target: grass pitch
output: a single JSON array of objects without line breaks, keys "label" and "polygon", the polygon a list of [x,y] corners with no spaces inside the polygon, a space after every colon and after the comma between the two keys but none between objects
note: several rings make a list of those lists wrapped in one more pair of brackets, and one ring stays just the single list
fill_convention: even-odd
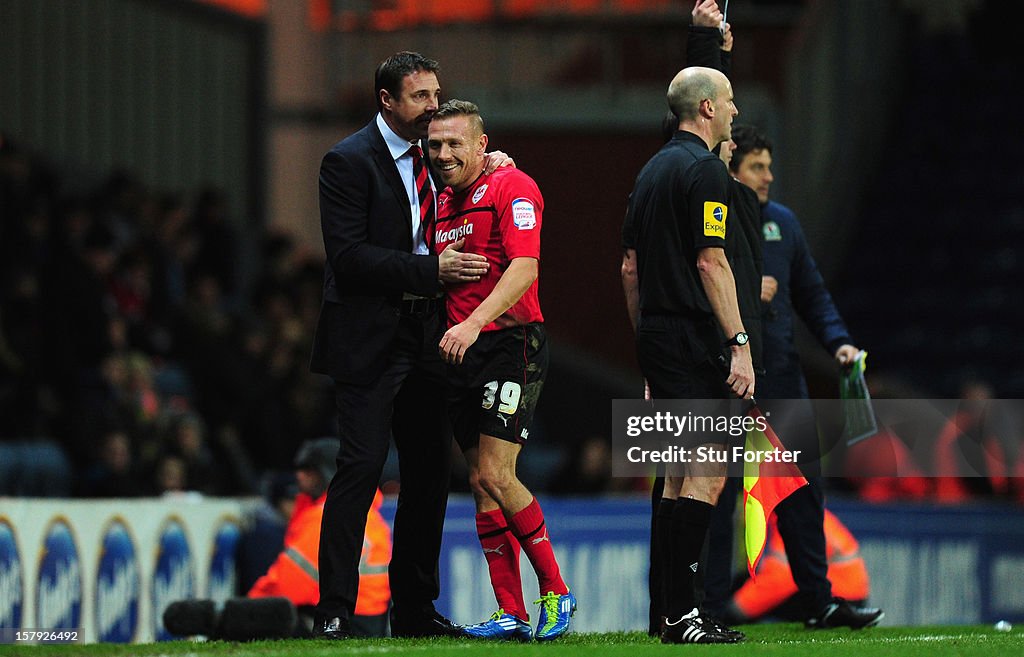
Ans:
[{"label": "grass pitch", "polygon": [[411,639],[354,640],[341,642],[292,640],[243,643],[182,641],[150,644],[28,645],[0,645],[0,657],[98,657],[115,656],[162,657],[336,657],[367,655],[412,655],[416,657],[468,657],[477,655],[519,657],[629,657],[668,656],[685,650],[688,654],[797,657],[933,657],[940,655],[971,657],[1012,657],[1024,654],[1024,631],[998,632],[990,626],[885,627],[855,632],[849,630],[807,631],[797,624],[743,626],[748,638],[744,643],[733,645],[665,646],[643,633],[571,634],[551,643],[499,643],[450,639],[415,640]]}]

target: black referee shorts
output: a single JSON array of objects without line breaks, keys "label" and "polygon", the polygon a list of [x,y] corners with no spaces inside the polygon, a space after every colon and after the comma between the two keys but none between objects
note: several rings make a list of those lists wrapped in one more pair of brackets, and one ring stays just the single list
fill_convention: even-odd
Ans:
[{"label": "black referee shorts", "polygon": [[544,382],[548,367],[549,355],[544,326],[540,322],[481,333],[478,339],[467,351],[462,364],[446,366],[449,385],[448,410],[456,440],[463,451],[478,446],[480,434],[490,435],[509,442],[526,444],[528,432]]},{"label": "black referee shorts", "polygon": [[[687,318],[672,316],[643,317],[638,328],[636,344],[639,365],[655,400],[723,400],[721,404],[699,403],[699,408],[727,417],[736,412],[729,403],[735,397],[726,382],[729,368],[723,352],[710,349],[709,344],[718,339],[713,327],[702,326]],[[695,437],[690,446],[705,443],[728,444],[736,441],[726,432],[708,432]]]}]

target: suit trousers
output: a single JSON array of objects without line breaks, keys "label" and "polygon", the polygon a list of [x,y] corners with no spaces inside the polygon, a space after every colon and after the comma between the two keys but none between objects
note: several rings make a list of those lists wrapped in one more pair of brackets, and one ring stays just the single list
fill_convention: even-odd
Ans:
[{"label": "suit trousers", "polygon": [[451,435],[444,422],[444,369],[437,350],[443,331],[443,320],[435,310],[429,314],[402,316],[386,369],[373,383],[363,385],[335,381],[340,447],[337,459],[338,470],[329,485],[324,511],[319,554],[320,598],[316,613],[323,618],[352,618],[356,602],[359,576],[358,569],[367,514],[380,479],[392,436],[398,453],[401,485],[393,533],[393,551],[389,572],[394,607],[429,612],[440,592],[438,567],[451,467]]}]

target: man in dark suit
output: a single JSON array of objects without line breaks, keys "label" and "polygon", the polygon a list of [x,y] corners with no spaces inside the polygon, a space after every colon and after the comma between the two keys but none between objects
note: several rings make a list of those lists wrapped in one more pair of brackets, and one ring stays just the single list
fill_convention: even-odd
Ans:
[{"label": "man in dark suit", "polygon": [[450,472],[450,438],[442,426],[444,370],[437,350],[443,331],[443,313],[437,312],[443,284],[478,280],[488,269],[484,256],[460,253],[463,240],[436,256],[430,255],[434,194],[419,144],[439,103],[438,64],[416,53],[400,52],[379,64],[374,81],[379,113],[367,126],[335,145],[323,158],[319,179],[321,222],[327,257],[322,308],[314,342],[311,369],[334,379],[339,422],[338,470],[330,484],[325,505],[319,554],[320,594],[316,637],[348,638],[356,600],[364,525],[387,455],[390,437],[394,438],[400,461],[401,489],[394,526],[394,550],[389,572],[392,589],[391,631],[393,636],[441,636],[458,634],[460,629],[436,611],[432,602],[439,596],[438,563]]}]

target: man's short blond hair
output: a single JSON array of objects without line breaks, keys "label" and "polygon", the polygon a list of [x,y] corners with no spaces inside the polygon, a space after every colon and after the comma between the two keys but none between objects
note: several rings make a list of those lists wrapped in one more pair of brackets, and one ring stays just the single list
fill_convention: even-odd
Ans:
[{"label": "man's short blond hair", "polygon": [[480,135],[484,133],[484,123],[479,111],[479,107],[475,104],[469,101],[453,99],[442,104],[433,114],[432,119],[445,119],[460,116],[465,116],[470,117],[470,121],[474,126]]}]

